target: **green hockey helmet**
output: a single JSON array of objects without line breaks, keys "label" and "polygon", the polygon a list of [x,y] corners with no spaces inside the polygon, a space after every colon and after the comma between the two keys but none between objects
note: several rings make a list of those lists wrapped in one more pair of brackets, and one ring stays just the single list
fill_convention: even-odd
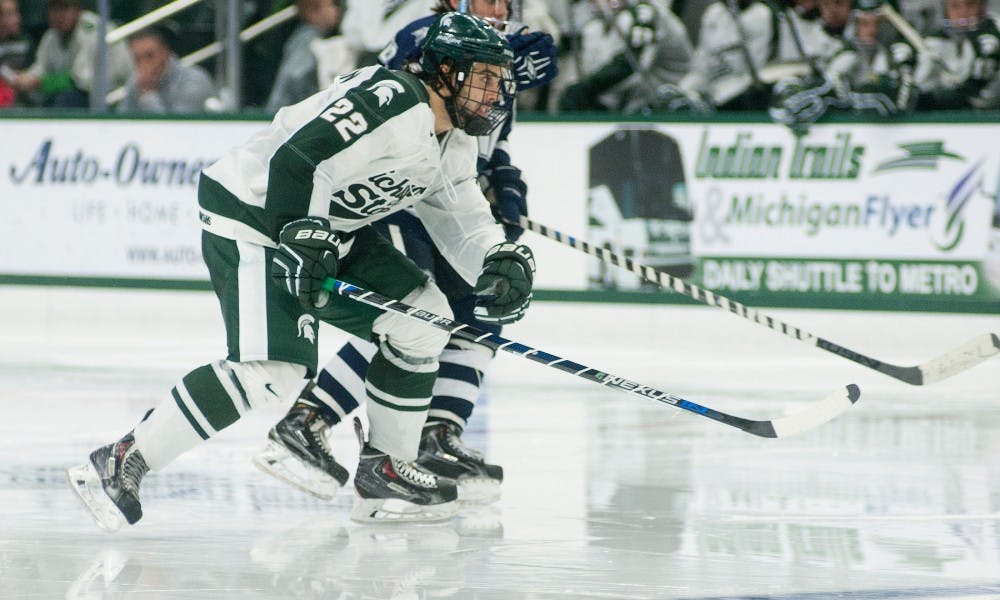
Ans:
[{"label": "green hockey helmet", "polygon": [[[485,20],[466,14],[451,12],[440,15],[430,26],[421,44],[420,68],[425,79],[444,99],[453,125],[474,136],[488,135],[512,112],[515,84],[510,69],[514,55],[506,38]],[[499,67],[487,77],[475,76],[473,66],[477,63]],[[440,94],[442,88],[448,91],[448,95]]]},{"label": "green hockey helmet", "polygon": [[430,26],[422,42],[420,64],[422,69],[428,73],[435,73],[441,64],[449,59],[458,70],[466,71],[474,61],[507,67],[513,60],[513,53],[506,39],[485,20],[466,14],[453,12],[441,14]]}]

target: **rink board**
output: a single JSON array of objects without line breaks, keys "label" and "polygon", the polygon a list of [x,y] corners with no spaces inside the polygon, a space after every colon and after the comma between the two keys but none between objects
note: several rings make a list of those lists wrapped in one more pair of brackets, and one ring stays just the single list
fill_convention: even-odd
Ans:
[{"label": "rink board", "polygon": [[[608,239],[611,250],[657,266],[654,246],[666,239],[677,254],[691,258],[693,282],[757,305],[852,307],[1000,312],[1000,230],[992,228],[1000,168],[993,140],[1000,134],[1000,123],[825,124],[798,138],[786,128],[766,123],[532,122],[518,125],[511,141],[528,186],[532,219],[585,239],[594,232],[595,211],[604,190],[590,184],[597,169],[591,150],[603,140],[642,134],[664,137],[677,148],[676,156],[640,156],[639,174],[672,171],[671,203],[690,219],[627,217],[629,199],[617,198]],[[0,257],[0,280],[10,282],[101,282],[151,286],[203,284],[207,276],[201,260],[196,193],[199,170],[264,126],[259,120],[49,120],[19,118],[3,120],[4,143],[0,145],[0,205],[6,217],[0,224],[7,249]],[[627,293],[640,287],[636,276],[603,267],[583,253],[527,235],[540,264],[537,287],[546,290]],[[648,212],[656,212],[657,197],[642,199]],[[600,268],[605,274],[600,282],[593,275]]]}]

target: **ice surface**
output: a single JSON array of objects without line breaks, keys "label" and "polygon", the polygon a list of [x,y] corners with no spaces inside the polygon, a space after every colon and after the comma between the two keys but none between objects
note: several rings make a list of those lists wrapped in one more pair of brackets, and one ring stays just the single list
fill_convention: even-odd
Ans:
[{"label": "ice surface", "polygon": [[[490,507],[466,507],[453,523],[421,526],[358,526],[347,519],[353,495],[347,489],[331,502],[318,501],[262,474],[249,461],[282,409],[256,412],[143,482],[144,519],[115,536],[98,531],[67,486],[63,470],[129,429],[188,369],[223,355],[223,340],[215,303],[210,294],[0,287],[0,598],[698,598],[838,599],[897,598],[1000,598],[1000,356],[954,378],[925,388],[910,387],[711,308],[588,306],[539,302],[524,322],[506,330],[506,336],[744,417],[765,418],[790,412],[849,382],[862,385],[862,401],[839,419],[799,437],[768,441],[661,404],[614,392],[511,356],[499,357],[465,439],[506,469],[502,501]],[[998,317],[781,311],[781,317],[851,348],[904,365],[922,362],[983,332],[1000,330]],[[342,425],[333,436],[334,452],[351,467],[358,453],[348,427]],[[333,352],[338,337],[328,329],[321,352]]]}]

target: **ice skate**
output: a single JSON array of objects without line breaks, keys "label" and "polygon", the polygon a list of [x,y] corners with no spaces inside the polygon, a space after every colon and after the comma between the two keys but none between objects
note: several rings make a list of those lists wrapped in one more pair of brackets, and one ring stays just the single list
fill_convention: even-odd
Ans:
[{"label": "ice skate", "polygon": [[500,498],[503,472],[502,466],[486,463],[481,453],[465,445],[460,438],[462,431],[458,425],[450,421],[432,421],[424,425],[417,464],[425,470],[440,476],[456,479],[458,488],[458,497],[461,502],[481,504],[495,502]]},{"label": "ice skate", "polygon": [[127,523],[133,524],[143,517],[139,497],[139,484],[149,469],[140,452],[136,449],[134,436],[130,433],[117,442],[97,449],[91,453],[88,463],[67,469],[70,484],[101,528],[109,532],[115,532]]},{"label": "ice skate", "polygon": [[362,444],[358,468],[355,474],[354,483],[357,495],[351,516],[352,520],[363,523],[380,522],[431,522],[449,519],[458,512],[456,481],[428,473],[412,463],[385,454],[365,443],[360,432],[360,422],[355,419],[355,426]]},{"label": "ice skate", "polygon": [[283,419],[270,430],[268,446],[252,458],[253,463],[263,471],[303,491],[325,500],[331,500],[350,477],[348,471],[333,458],[327,439],[330,426],[313,404],[299,399]]}]

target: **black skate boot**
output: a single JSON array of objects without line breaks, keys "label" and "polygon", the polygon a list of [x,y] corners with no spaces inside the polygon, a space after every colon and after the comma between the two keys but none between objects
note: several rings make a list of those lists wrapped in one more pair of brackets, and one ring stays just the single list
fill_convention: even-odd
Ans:
[{"label": "black skate boot", "polygon": [[429,522],[447,520],[457,513],[457,492],[455,480],[437,476],[422,470],[414,464],[385,454],[364,442],[360,422],[355,418],[355,427],[362,445],[358,466],[354,480],[357,497],[351,515],[352,520],[364,523],[377,522]]},{"label": "black skate boot", "polygon": [[149,469],[142,455],[135,447],[135,440],[131,432],[117,442],[97,449],[90,454],[88,463],[66,470],[71,486],[91,513],[99,526],[110,532],[118,531],[125,523],[134,524],[143,516],[139,496],[139,484]]},{"label": "black skate boot", "polygon": [[270,430],[268,446],[252,458],[254,464],[265,472],[321,499],[332,499],[349,478],[349,472],[334,459],[327,441],[330,425],[315,405],[300,398],[283,418]]},{"label": "black skate boot", "polygon": [[425,470],[437,475],[451,478],[457,480],[459,500],[463,502],[476,503],[489,503],[498,500],[500,496],[500,485],[504,479],[502,466],[486,463],[481,453],[465,445],[461,439],[462,430],[456,423],[449,421],[430,421],[424,425],[417,464]]}]

